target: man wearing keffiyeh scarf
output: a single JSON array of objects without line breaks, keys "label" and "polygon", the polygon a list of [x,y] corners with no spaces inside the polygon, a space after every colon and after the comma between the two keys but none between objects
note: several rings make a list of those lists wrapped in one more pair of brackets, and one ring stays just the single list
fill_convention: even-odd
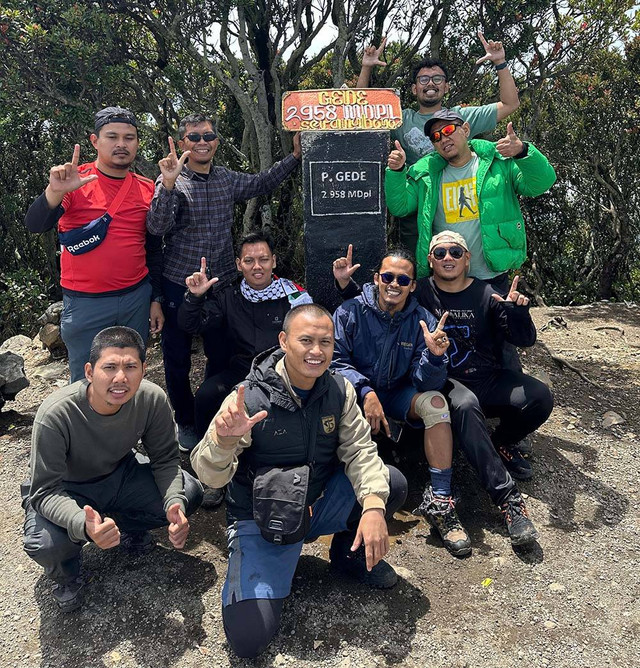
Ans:
[{"label": "man wearing keffiyeh scarf", "polygon": [[313,301],[308,293],[300,286],[288,279],[275,276],[276,259],[273,239],[267,234],[259,230],[246,236],[239,242],[236,260],[237,269],[242,273],[242,279],[212,294],[208,289],[218,280],[207,276],[206,264],[203,257],[200,271],[193,274],[186,279],[188,289],[178,314],[178,322],[181,328],[193,334],[216,329],[233,341],[234,346],[227,369],[207,379],[200,387],[195,397],[196,433],[202,438],[223,400],[235,385],[245,378],[256,355],[278,344],[278,337],[285,315],[292,307]]}]

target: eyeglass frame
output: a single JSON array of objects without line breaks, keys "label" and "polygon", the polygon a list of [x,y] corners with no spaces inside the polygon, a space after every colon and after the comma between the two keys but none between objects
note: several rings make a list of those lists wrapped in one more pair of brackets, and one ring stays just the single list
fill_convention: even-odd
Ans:
[{"label": "eyeglass frame", "polygon": [[[187,133],[182,137],[187,139],[193,143],[197,143],[204,139],[204,141],[209,142],[215,141],[218,137],[217,133],[213,131],[208,131],[204,133],[191,132]],[[213,138],[209,139],[205,138],[209,135],[213,135]],[[192,137],[197,137],[197,140]]]},{"label": "eyeglass frame", "polygon": [[392,284],[395,281],[399,287],[406,287],[410,286],[415,279],[410,277],[405,274],[396,274],[387,271],[387,272],[378,273],[378,275],[383,284],[388,285]]},{"label": "eyeglass frame", "polygon": [[[434,131],[429,134],[429,138],[433,145],[434,144],[439,143],[442,139],[443,136],[446,137],[453,135],[457,129],[463,125],[463,124],[452,122],[435,131]],[[449,127],[454,126],[453,130],[447,132],[443,132]],[[436,134],[439,136],[436,138]]]},{"label": "eyeglass frame", "polygon": [[[437,74],[435,75],[417,75],[415,81],[420,84],[423,85],[433,82],[435,86],[447,82],[447,77],[443,74]],[[438,81],[435,80],[437,77]]]},{"label": "eyeglass frame", "polygon": [[[434,258],[439,261],[443,261],[449,255],[452,259],[457,260],[462,259],[467,251],[460,245],[456,244],[449,247],[437,246],[432,249],[430,253]],[[457,257],[450,251],[456,249],[456,254],[459,250],[461,256]],[[444,251],[444,255],[439,258],[435,251]]]}]

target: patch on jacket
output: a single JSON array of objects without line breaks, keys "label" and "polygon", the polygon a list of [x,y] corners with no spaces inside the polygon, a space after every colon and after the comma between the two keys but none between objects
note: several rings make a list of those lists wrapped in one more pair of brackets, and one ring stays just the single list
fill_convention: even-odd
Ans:
[{"label": "patch on jacket", "polygon": [[336,425],[335,415],[330,415],[321,418],[322,425],[325,433],[329,434],[335,431]]},{"label": "patch on jacket", "polygon": [[409,341],[400,341],[399,340],[398,345],[404,348],[412,349],[413,347],[413,342]]}]

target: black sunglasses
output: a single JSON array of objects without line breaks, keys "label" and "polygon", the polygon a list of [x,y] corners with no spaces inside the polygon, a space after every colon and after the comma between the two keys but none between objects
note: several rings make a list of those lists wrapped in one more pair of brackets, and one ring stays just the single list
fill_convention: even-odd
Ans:
[{"label": "black sunglasses", "polygon": [[451,247],[447,248],[440,246],[432,250],[433,257],[437,260],[444,260],[448,253],[453,259],[460,259],[464,256],[465,250],[461,247],[456,245]]},{"label": "black sunglasses", "polygon": [[391,272],[385,272],[380,274],[379,274],[381,281],[385,284],[391,284],[395,280],[399,286],[404,287],[409,286],[413,280],[412,278],[404,274],[399,274],[397,275]]},{"label": "black sunglasses", "polygon": [[203,134],[193,132],[187,134],[186,137],[190,142],[196,143],[203,139],[207,142],[213,141],[217,138],[217,134],[214,132],[207,132]]}]

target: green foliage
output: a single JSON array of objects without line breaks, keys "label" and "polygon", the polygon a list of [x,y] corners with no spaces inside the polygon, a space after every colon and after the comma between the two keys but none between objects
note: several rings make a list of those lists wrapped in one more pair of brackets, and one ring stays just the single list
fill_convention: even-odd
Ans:
[{"label": "green foliage", "polygon": [[49,304],[49,289],[34,269],[20,269],[15,271],[0,275],[0,341],[18,334],[23,334],[33,337],[37,332],[38,327],[36,320],[45,310]]}]

